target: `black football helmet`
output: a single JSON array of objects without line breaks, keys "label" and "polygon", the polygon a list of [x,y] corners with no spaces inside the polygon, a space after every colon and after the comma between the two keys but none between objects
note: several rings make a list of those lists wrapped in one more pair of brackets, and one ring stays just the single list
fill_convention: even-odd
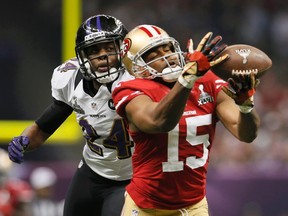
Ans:
[{"label": "black football helmet", "polygon": [[[120,54],[120,47],[123,40],[127,33],[127,30],[121,21],[112,16],[106,15],[97,15],[89,18],[82,23],[77,32],[75,52],[80,65],[80,70],[84,78],[88,80],[96,79],[99,83],[108,83],[114,80],[118,77],[118,73],[124,69],[122,65],[122,60]],[[115,50],[119,50],[112,55],[117,55],[119,61],[119,65],[115,68],[108,65],[110,70],[106,73],[100,73],[96,71],[93,71],[90,62],[86,53],[87,48],[96,44],[101,43],[106,43],[108,42],[114,42]],[[107,65],[108,63],[108,54],[107,56]]]}]

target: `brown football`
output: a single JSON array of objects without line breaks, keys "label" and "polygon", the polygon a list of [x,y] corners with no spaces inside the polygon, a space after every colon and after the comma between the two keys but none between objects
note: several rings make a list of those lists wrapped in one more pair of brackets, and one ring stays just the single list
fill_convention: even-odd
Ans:
[{"label": "brown football", "polygon": [[272,65],[272,61],[267,54],[266,54],[261,50],[253,46],[245,44],[234,44],[236,45],[231,45],[224,49],[218,56],[226,54],[229,54],[229,58],[223,62],[213,67],[212,66],[212,71],[221,78],[225,80],[231,77],[236,73],[248,73],[252,72],[257,73],[255,77],[259,78],[265,74]]}]

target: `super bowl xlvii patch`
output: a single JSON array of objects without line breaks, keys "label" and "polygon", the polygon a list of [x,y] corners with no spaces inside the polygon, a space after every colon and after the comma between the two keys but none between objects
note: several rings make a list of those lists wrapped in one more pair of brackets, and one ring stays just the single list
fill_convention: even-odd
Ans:
[{"label": "super bowl xlvii patch", "polygon": [[214,101],[213,97],[206,92],[204,91],[204,87],[201,83],[198,88],[199,88],[200,92],[200,95],[198,101],[198,105],[200,106],[208,103],[212,103]]},{"label": "super bowl xlvii patch", "polygon": [[74,96],[72,99],[72,103],[71,101],[72,105],[72,107],[74,111],[80,114],[85,114],[85,111],[80,107],[81,106],[77,104],[77,97]]}]

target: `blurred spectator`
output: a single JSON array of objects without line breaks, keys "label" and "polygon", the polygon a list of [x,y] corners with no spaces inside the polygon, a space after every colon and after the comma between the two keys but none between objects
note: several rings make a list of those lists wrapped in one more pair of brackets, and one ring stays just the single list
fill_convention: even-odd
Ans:
[{"label": "blurred spectator", "polygon": [[31,216],[31,211],[30,204],[32,200],[33,196],[33,191],[29,184],[23,180],[11,178],[9,175],[9,173],[12,167],[12,162],[10,160],[6,151],[0,148],[0,216]]},{"label": "blurred spectator", "polygon": [[47,167],[38,167],[33,170],[30,176],[30,182],[34,190],[35,194],[34,200],[33,200],[32,204],[33,216],[59,216],[63,215],[63,203],[61,202],[57,202],[54,198],[54,192],[55,186],[57,179],[56,173],[51,169]]}]

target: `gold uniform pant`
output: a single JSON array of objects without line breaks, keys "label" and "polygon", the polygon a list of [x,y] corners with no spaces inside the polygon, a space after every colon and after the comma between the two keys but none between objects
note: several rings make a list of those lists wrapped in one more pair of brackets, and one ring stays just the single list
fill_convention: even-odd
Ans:
[{"label": "gold uniform pant", "polygon": [[171,210],[151,209],[142,209],[137,206],[132,199],[128,193],[126,193],[125,198],[125,203],[123,207],[121,216],[209,216],[208,205],[207,201],[205,196],[200,202],[199,202],[186,208],[175,210]]}]

